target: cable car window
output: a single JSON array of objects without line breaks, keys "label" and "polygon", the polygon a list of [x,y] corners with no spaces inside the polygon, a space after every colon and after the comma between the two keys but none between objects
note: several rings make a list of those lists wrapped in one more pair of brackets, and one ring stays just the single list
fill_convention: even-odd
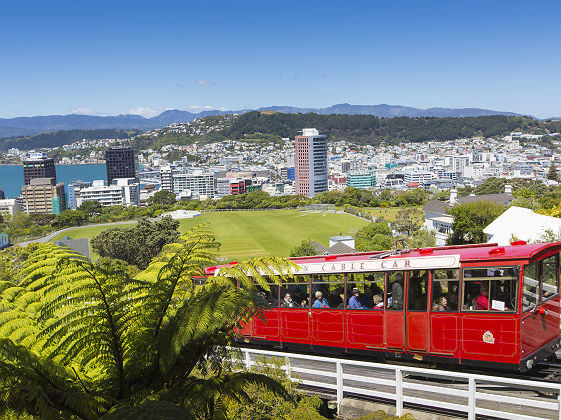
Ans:
[{"label": "cable car window", "polygon": [[309,308],[310,304],[309,299],[309,295],[310,285],[308,276],[294,276],[294,282],[281,284],[280,293],[280,308]]},{"label": "cable car window", "polygon": [[348,275],[347,284],[346,309],[362,310],[366,309],[371,310],[383,310],[385,274],[384,272],[374,272],[372,273],[356,274],[352,273]]},{"label": "cable car window", "polygon": [[344,274],[331,274],[329,275],[314,275],[312,278],[312,291],[311,302],[312,308],[319,309],[343,309],[344,288],[345,282]]},{"label": "cable car window", "polygon": [[437,270],[433,271],[431,302],[432,312],[449,312],[458,310],[459,282],[459,269],[453,270]]},{"label": "cable car window", "polygon": [[522,300],[523,307],[523,311],[533,308],[537,305],[539,297],[539,282],[538,263],[533,263],[524,267],[523,293]]},{"label": "cable car window", "polygon": [[509,266],[511,267],[488,267],[464,269],[463,274],[464,285],[463,292],[463,311],[494,311],[509,312],[516,311],[516,295],[518,280],[519,267]]},{"label": "cable car window", "polygon": [[542,262],[543,272],[542,279],[541,300],[542,302],[551,298],[558,294],[558,254],[556,254],[543,260]]},{"label": "cable car window", "polygon": [[428,270],[417,270],[415,271],[410,271],[409,274],[408,301],[408,311],[427,311],[428,285]]},{"label": "cable car window", "polygon": [[256,285],[259,294],[267,301],[268,307],[274,308],[279,306],[279,292],[280,286],[276,283],[269,281],[267,283],[269,290],[259,285]]},{"label": "cable car window", "polygon": [[398,271],[387,272],[387,285],[386,292],[387,290],[386,301],[386,309],[391,310],[396,310],[403,311],[404,285],[404,272]]}]

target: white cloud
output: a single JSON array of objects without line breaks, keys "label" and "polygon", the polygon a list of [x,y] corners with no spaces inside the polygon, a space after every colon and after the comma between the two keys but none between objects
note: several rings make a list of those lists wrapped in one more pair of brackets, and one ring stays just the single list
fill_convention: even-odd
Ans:
[{"label": "white cloud", "polygon": [[170,108],[161,108],[141,107],[137,107],[126,112],[129,114],[140,115],[147,118],[150,118],[155,116]]},{"label": "white cloud", "polygon": [[71,112],[73,114],[89,115],[93,115],[96,113],[90,108],[75,108],[77,109],[72,109]]},{"label": "white cloud", "polygon": [[207,106],[209,105],[205,106],[204,105],[204,109],[212,109],[212,106]]},{"label": "white cloud", "polygon": [[207,86],[214,85],[215,83],[211,81],[202,80],[198,79],[199,80],[195,80],[196,83],[201,86]]},{"label": "white cloud", "polygon": [[192,109],[197,110],[195,109],[199,109],[202,107],[198,105],[190,105],[189,108]]}]

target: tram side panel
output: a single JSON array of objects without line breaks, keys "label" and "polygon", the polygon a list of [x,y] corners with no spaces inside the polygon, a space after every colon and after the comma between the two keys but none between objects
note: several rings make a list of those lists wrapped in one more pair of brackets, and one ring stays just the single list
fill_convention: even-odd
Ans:
[{"label": "tram side panel", "polygon": [[430,346],[430,353],[436,356],[443,357],[458,357],[458,345],[459,317],[457,313],[435,312],[431,312],[430,317],[430,335],[431,339]]},{"label": "tram side panel", "polygon": [[461,359],[467,361],[480,361],[501,363],[518,365],[520,361],[520,349],[519,320],[514,315],[490,314],[468,314],[464,313],[461,319],[462,342],[461,345]]}]

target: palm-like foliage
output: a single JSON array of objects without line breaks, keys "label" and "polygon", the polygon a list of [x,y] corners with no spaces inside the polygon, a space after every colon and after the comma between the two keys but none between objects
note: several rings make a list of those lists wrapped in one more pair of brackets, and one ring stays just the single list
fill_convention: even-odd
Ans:
[{"label": "palm-like foliage", "polygon": [[[225,414],[228,402],[248,400],[242,386],[249,382],[259,382],[276,392],[283,393],[277,384],[262,375],[242,373],[194,378],[193,369],[205,367],[218,374],[220,363],[226,344],[231,346],[235,328],[257,314],[266,305],[253,286],[268,287],[265,277],[288,276],[295,265],[280,258],[255,259],[223,269],[200,286],[193,280],[204,276],[204,267],[215,264],[219,245],[205,227],[199,227],[180,238],[180,242],[166,246],[148,268],[133,278],[122,272],[112,271],[109,267],[90,263],[78,255],[51,245],[41,246],[28,258],[19,274],[18,282],[0,282],[0,374],[3,379],[0,398],[16,409],[24,402],[30,411],[43,417],[59,417],[68,413],[85,418],[95,418],[111,409],[112,416],[147,416],[158,407],[172,415],[205,418]],[[167,403],[177,404],[192,411],[177,411]],[[234,287],[238,279],[244,288]]]}]

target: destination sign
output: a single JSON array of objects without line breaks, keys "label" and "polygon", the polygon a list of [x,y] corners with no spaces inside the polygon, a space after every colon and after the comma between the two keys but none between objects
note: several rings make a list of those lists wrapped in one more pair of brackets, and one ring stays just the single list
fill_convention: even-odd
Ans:
[{"label": "destination sign", "polygon": [[391,258],[370,260],[346,261],[328,261],[320,263],[299,263],[300,269],[293,274],[315,274],[339,272],[358,272],[381,271],[386,271],[430,269],[446,269],[459,268],[460,264],[460,255],[447,255],[445,256],[415,257],[407,258]]}]

